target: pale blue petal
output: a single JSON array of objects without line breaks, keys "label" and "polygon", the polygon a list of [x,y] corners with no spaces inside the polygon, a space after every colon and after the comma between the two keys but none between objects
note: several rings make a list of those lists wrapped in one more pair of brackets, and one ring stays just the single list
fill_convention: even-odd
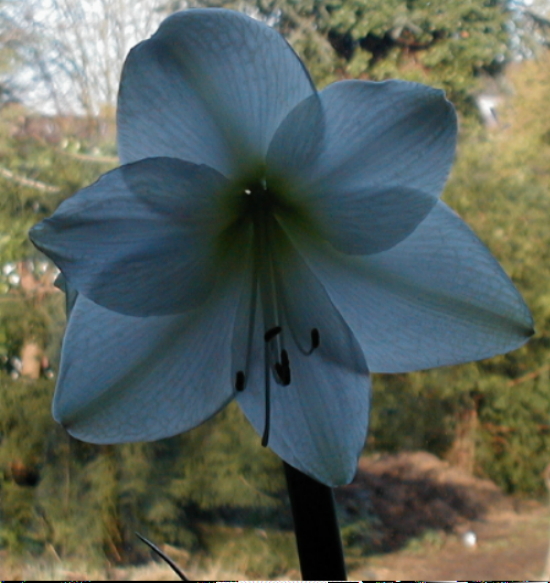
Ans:
[{"label": "pale blue petal", "polygon": [[[275,245],[277,290],[281,311],[279,315],[282,331],[278,337],[289,355],[291,383],[283,387],[271,376],[271,405],[269,438],[268,445],[280,457],[303,472],[328,485],[333,486],[349,483],[354,477],[358,458],[364,445],[367,430],[370,398],[370,384],[368,368],[360,347],[352,331],[335,308],[322,286],[296,252],[282,233],[277,233]],[[264,333],[261,312],[257,312],[256,340],[251,358],[250,374],[243,392],[238,394],[238,401],[258,433],[263,435],[265,424],[265,406]],[[311,332],[314,328],[318,332],[319,344],[313,351]]]},{"label": "pale blue petal", "polygon": [[419,84],[397,81],[379,83],[355,81],[346,81],[329,86],[314,98],[310,97],[295,108],[284,121],[274,137],[268,153],[269,179],[275,189],[282,182],[281,190],[288,193],[288,201],[299,220],[312,222],[309,226],[331,242],[338,250],[355,254],[371,254],[389,249],[409,235],[426,216],[436,203],[446,180],[454,155],[456,139],[456,117],[453,107],[445,98],[443,92]]},{"label": "pale blue petal", "polygon": [[319,93],[314,94],[300,102],[285,118],[277,130],[269,146],[267,157],[267,179],[269,183],[283,182],[283,187],[290,188],[297,197],[304,196],[301,192],[302,186],[310,183],[312,176],[312,171],[323,148],[325,132],[325,111]]},{"label": "pale blue petal", "polygon": [[393,373],[460,363],[486,358],[515,349],[523,344],[533,332],[533,323],[529,310],[513,284],[490,253],[463,221],[443,203],[439,202],[429,215],[408,238],[388,251],[364,257],[345,256],[295,230],[289,234],[312,270],[322,283],[332,301],[350,327],[362,348],[371,372]]},{"label": "pale blue petal", "polygon": [[457,128],[456,113],[451,103],[446,100],[443,92],[420,84],[394,80],[380,83],[360,81],[344,81],[330,85],[319,94],[325,113],[324,141],[315,165],[312,169],[314,183],[324,192],[333,192],[336,197],[343,191],[359,189],[374,185],[401,186],[425,192],[439,198],[455,155]]},{"label": "pale blue petal", "polygon": [[300,212],[281,213],[281,220],[288,225],[304,226],[330,242],[337,250],[350,254],[367,255],[389,250],[410,235],[425,218],[437,203],[437,199],[426,192],[402,186],[372,186],[359,190],[342,191],[337,197],[334,193],[327,195],[320,194],[303,205]]},{"label": "pale blue petal", "polygon": [[309,187],[301,195],[307,198],[321,193],[338,197],[344,192],[364,189],[371,186],[400,186],[422,191],[435,197],[440,195],[455,155],[457,128],[456,113],[442,91],[416,83],[394,80],[384,82],[344,81],[332,84],[319,93],[317,98],[311,97],[297,106],[282,123],[274,137],[268,153],[269,166],[275,168],[278,175],[287,173]]},{"label": "pale blue petal", "polygon": [[283,326],[282,335],[283,339],[291,339],[303,353],[310,352],[312,345],[312,330],[316,330],[320,345],[313,351],[320,355],[323,360],[332,361],[340,366],[360,374],[368,375],[368,368],[359,345],[350,328],[336,308],[321,283],[297,251],[284,231],[278,224],[274,223],[272,227],[272,241],[274,252],[274,271],[282,319],[286,322],[287,329]]},{"label": "pale blue petal", "polygon": [[168,158],[145,160],[119,168],[103,176],[99,181],[62,203],[54,215],[33,228],[30,235],[35,245],[53,259],[73,288],[96,303],[120,313],[139,316],[168,314],[186,311],[202,303],[211,291],[217,275],[217,237],[224,229],[230,217],[219,200],[227,182],[219,173],[205,166],[198,166]]},{"label": "pale blue petal", "polygon": [[63,344],[60,369],[53,407],[54,416],[74,437],[91,443],[113,443],[156,440],[186,431],[199,424],[217,412],[233,397],[234,389],[231,377],[231,337],[234,325],[235,307],[242,289],[238,282],[231,282],[213,294],[204,306],[189,313],[172,316],[139,318],[117,314],[99,306],[79,294],[71,314]]},{"label": "pale blue petal", "polygon": [[123,163],[153,156],[176,157],[196,163],[205,163],[229,177],[262,160],[274,133],[282,120],[297,103],[316,91],[302,63],[284,39],[267,25],[237,12],[215,9],[197,9],[176,13],[164,21],[155,35],[132,50],[126,62],[122,76],[118,108],[119,154]]},{"label": "pale blue petal", "polygon": [[53,284],[65,294],[65,303],[66,315],[67,319],[68,319],[76,302],[78,296],[78,292],[68,284],[63,274],[59,273]]},{"label": "pale blue petal", "polygon": [[[287,346],[291,368],[292,380],[289,386],[280,386],[271,376],[271,423],[268,446],[282,459],[306,474],[329,486],[336,486],[349,483],[355,475],[358,460],[365,442],[368,424],[370,396],[370,381],[368,373],[354,371],[326,358],[321,349],[305,357],[292,340]],[[237,394],[238,402],[259,435],[263,435],[265,419],[264,373],[261,350],[254,354],[250,375],[245,390]]]}]

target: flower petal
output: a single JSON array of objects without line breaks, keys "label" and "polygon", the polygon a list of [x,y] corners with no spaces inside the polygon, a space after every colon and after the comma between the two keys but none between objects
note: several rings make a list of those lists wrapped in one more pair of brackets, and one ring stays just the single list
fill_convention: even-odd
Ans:
[{"label": "flower petal", "polygon": [[371,372],[395,373],[478,360],[509,351],[522,345],[533,332],[533,322],[528,308],[508,277],[490,253],[463,221],[440,201],[428,216],[409,237],[389,251],[364,257],[344,255],[333,250],[328,244],[322,245],[295,231],[290,233],[292,241],[300,250],[307,263],[324,286],[332,301],[348,324],[362,347]]},{"label": "flower petal", "polygon": [[325,125],[325,111],[319,93],[314,93],[294,107],[283,121],[274,135],[269,147],[267,155],[267,181],[271,184],[282,180],[286,181],[283,187],[290,188],[299,196],[303,183],[308,184],[311,179],[311,170],[316,162],[324,143]]},{"label": "flower petal", "polygon": [[[294,342],[302,353],[318,353],[325,359],[357,373],[367,375],[369,371],[360,347],[351,330],[334,305],[322,284],[299,254],[284,231],[276,222],[272,226],[272,239],[276,261],[274,267],[276,282],[283,319],[287,324],[288,330],[283,327],[282,334],[284,340],[289,329]],[[318,340],[313,343],[312,336],[313,329]],[[319,345],[314,348],[314,343]]]},{"label": "flower petal", "polygon": [[445,98],[443,92],[420,84],[395,80],[386,82],[344,81],[332,84],[319,93],[324,115],[319,112],[319,104],[311,98],[299,106],[283,121],[270,147],[268,162],[283,172],[287,169],[295,175],[297,166],[285,152],[292,143],[294,151],[311,151],[311,135],[316,136],[317,153],[301,160],[303,182],[309,185],[304,195],[317,197],[319,193],[340,198],[342,193],[379,185],[407,187],[439,198],[453,160],[456,144],[457,123],[454,108]]},{"label": "flower petal", "polygon": [[426,217],[436,204],[438,199],[423,191],[401,186],[375,186],[355,191],[342,191],[339,196],[332,195],[320,195],[303,207],[302,213],[281,213],[281,220],[290,225],[299,223],[306,219],[311,230],[330,242],[337,250],[350,254],[369,255],[390,249],[409,236]]},{"label": "flower petal", "polygon": [[442,190],[454,156],[456,137],[456,117],[453,107],[444,97],[443,92],[418,84],[398,81],[380,83],[348,81],[330,85],[318,95],[301,102],[283,121],[269,148],[268,159],[272,182],[276,183],[280,176],[291,177],[281,190],[290,190],[289,199],[298,210],[296,216],[306,221],[341,252],[357,254],[371,254],[390,249],[409,235],[433,208]]},{"label": "flower petal", "polygon": [[236,303],[242,288],[234,281],[229,285],[213,293],[206,303],[196,310],[181,315],[139,318],[115,313],[99,306],[79,294],[70,317],[62,349],[60,370],[53,406],[54,417],[75,437],[93,443],[113,443],[161,439],[190,429],[213,415],[232,399],[234,391],[231,375],[231,353],[230,346]]},{"label": "flower petal", "polygon": [[[284,460],[306,474],[332,487],[349,483],[355,475],[358,459],[364,445],[367,431],[370,397],[370,375],[352,370],[326,358],[322,351],[315,351],[309,356],[304,356],[292,340],[287,346],[291,369],[292,379],[289,386],[280,386],[271,376],[271,396],[270,429],[268,446]],[[237,400],[258,434],[263,435],[265,420],[264,370],[261,361],[262,355],[261,348],[252,359],[251,375],[245,389],[237,395]]]},{"label": "flower petal", "polygon": [[[369,372],[360,347],[351,330],[335,308],[322,286],[281,231],[275,237],[277,291],[282,310],[279,315],[282,330],[278,338],[288,353],[290,370],[290,385],[279,385],[271,375],[269,446],[285,461],[321,482],[333,486],[349,483],[355,474],[358,458],[363,447],[367,431],[370,394]],[[238,401],[258,433],[263,434],[265,421],[265,345],[262,318],[258,313],[254,350],[251,356],[250,376],[243,392],[238,394]],[[312,342],[312,329],[318,334],[318,342]]]},{"label": "flower petal", "polygon": [[216,277],[216,237],[227,223],[228,214],[219,200],[226,181],[219,173],[205,166],[199,166],[168,158],[146,159],[111,171],[94,184],[62,203],[54,215],[32,228],[30,235],[34,244],[54,260],[72,287],[96,303],[120,313],[139,316],[168,314],[182,312],[201,304],[210,293]]},{"label": "flower petal", "polygon": [[67,320],[70,316],[70,315],[78,297],[78,292],[68,284],[63,274],[59,273],[54,282],[54,285],[61,291],[65,294],[65,311]]},{"label": "flower petal", "polygon": [[154,156],[176,157],[196,163],[204,163],[229,176],[237,173],[264,156],[274,133],[282,120],[297,103],[316,91],[302,63],[282,37],[268,26],[241,13],[219,9],[196,9],[176,13],[164,21],[155,35],[132,50],[125,64],[121,82],[118,109],[119,153],[123,163]]}]

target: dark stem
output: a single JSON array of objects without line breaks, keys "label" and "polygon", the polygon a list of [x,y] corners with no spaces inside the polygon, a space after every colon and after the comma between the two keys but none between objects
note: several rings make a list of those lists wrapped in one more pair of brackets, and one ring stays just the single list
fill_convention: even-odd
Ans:
[{"label": "dark stem", "polygon": [[346,580],[346,575],[343,551],[332,489],[307,476],[283,461],[294,523],[302,580]]}]

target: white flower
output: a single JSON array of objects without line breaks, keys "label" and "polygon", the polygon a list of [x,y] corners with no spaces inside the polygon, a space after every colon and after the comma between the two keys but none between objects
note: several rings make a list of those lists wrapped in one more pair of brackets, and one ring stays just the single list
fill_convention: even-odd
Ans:
[{"label": "white flower", "polygon": [[366,435],[370,394],[369,372],[400,372],[485,358],[520,346],[532,332],[532,320],[524,302],[495,260],[458,216],[438,199],[455,154],[456,114],[442,92],[414,83],[343,81],[317,93],[301,61],[275,30],[237,12],[210,9],[180,12],[166,19],[154,36],[131,50],[122,74],[118,114],[119,151],[123,165],[61,204],[55,215],[32,229],[32,241],[59,265],[70,289],[78,292],[67,324],[53,414],[76,438],[97,443],[154,440],[186,431],[206,420],[235,397],[255,428],[283,460],[330,486],[351,481]]}]

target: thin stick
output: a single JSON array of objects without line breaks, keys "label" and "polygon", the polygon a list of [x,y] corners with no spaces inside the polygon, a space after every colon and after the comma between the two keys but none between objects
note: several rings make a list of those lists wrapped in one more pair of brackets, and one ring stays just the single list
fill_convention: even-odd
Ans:
[{"label": "thin stick", "polygon": [[60,192],[61,188],[59,187],[50,185],[40,181],[31,179],[24,176],[18,175],[3,167],[0,167],[0,175],[6,179],[12,182],[31,188],[41,191],[45,192],[54,193]]},{"label": "thin stick", "polygon": [[163,552],[155,545],[150,541],[141,535],[137,532],[134,533],[148,546],[169,565],[176,574],[184,581],[189,581],[181,569]]},{"label": "thin stick", "polygon": [[295,533],[302,577],[305,580],[333,580],[346,581],[346,574],[343,551],[332,489],[307,476],[283,461],[295,528]]}]

